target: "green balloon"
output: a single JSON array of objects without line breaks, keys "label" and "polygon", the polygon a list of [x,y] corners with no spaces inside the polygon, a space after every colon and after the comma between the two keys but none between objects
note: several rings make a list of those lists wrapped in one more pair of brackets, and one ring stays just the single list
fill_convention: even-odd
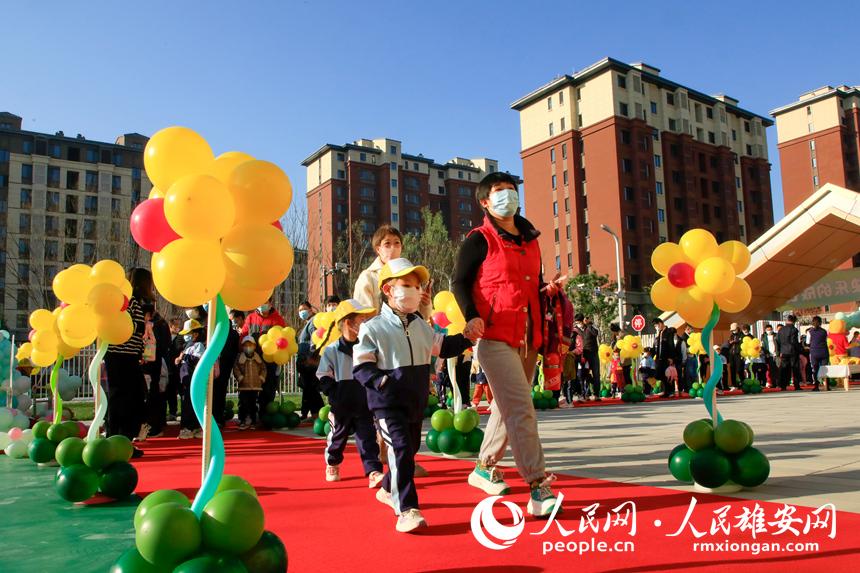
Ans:
[{"label": "green balloon", "polygon": [[269,402],[265,407],[264,409],[266,414],[274,414],[278,412],[279,408],[278,404],[274,402]]},{"label": "green balloon", "polygon": [[86,443],[81,438],[75,437],[68,437],[57,445],[55,452],[56,459],[61,466],[69,466],[83,463],[82,457],[82,453]]},{"label": "green balloon", "polygon": [[453,408],[453,399],[452,397],[448,397],[446,401],[446,404],[449,409]]},{"label": "green balloon", "polygon": [[542,396],[543,398],[548,400],[553,397],[553,392],[550,390],[543,390],[542,392]]},{"label": "green balloon", "polygon": [[55,455],[56,445],[54,442],[45,437],[46,438],[36,438],[28,445],[28,455],[31,460],[36,463],[47,463],[53,460]]},{"label": "green balloon", "polygon": [[434,395],[430,395],[428,398],[428,405],[433,406],[437,406],[439,402],[438,397]]},{"label": "green balloon", "polygon": [[300,424],[301,420],[298,414],[294,412],[292,412],[286,416],[286,426],[289,428],[295,428]]},{"label": "green balloon", "polygon": [[471,453],[479,452],[484,438],[484,432],[479,428],[475,428],[466,435],[465,442],[463,449],[468,452],[473,452]]},{"label": "green balloon", "polygon": [[41,438],[47,438],[47,432],[52,424],[45,420],[40,420],[34,424],[32,430],[32,434],[34,439]]},{"label": "green balloon", "polygon": [[558,408],[558,399],[554,397],[550,397],[547,401],[547,405],[549,409],[554,409]]},{"label": "green balloon", "polygon": [[318,414],[318,418],[321,420],[326,421],[328,420],[328,416],[331,410],[331,406],[330,405],[326,405],[319,410]]},{"label": "green balloon", "polygon": [[133,521],[135,529],[139,529],[142,520],[151,509],[162,504],[169,503],[173,503],[180,507],[190,508],[191,502],[185,494],[175,490],[166,489],[164,490],[156,490],[145,497],[138,506],[135,512]]},{"label": "green balloon", "polygon": [[67,435],[70,437],[80,437],[81,429],[76,421],[68,420],[61,423],[61,424],[66,430]]},{"label": "green balloon", "polygon": [[87,442],[82,453],[82,459],[87,466],[98,471],[103,469],[112,463],[117,460],[117,452],[113,445],[116,443],[104,438],[96,438],[95,440]]},{"label": "green balloon", "polygon": [[126,462],[130,460],[133,452],[133,446],[131,441],[124,435],[114,435],[106,439],[113,446],[114,461],[121,461]]},{"label": "green balloon", "polygon": [[313,432],[321,437],[326,435],[324,431],[325,422],[319,419],[315,419],[313,426]]},{"label": "green balloon", "polygon": [[714,446],[714,432],[710,424],[706,423],[701,420],[697,420],[688,424],[685,428],[683,435],[684,442],[691,450],[698,451]]},{"label": "green balloon", "polygon": [[621,400],[624,402],[630,402],[631,400],[631,394],[627,392],[623,392],[621,396]]},{"label": "green balloon", "polygon": [[610,393],[609,390],[604,389],[600,391],[600,396],[603,398],[608,398]]},{"label": "green balloon", "polygon": [[695,452],[692,456],[690,464],[690,472],[692,477],[695,482],[705,487],[712,488],[716,488],[722,486],[729,480],[731,473],[731,465],[728,457],[723,453],[715,448],[707,448]]},{"label": "green balloon", "polygon": [[144,559],[164,570],[186,559],[198,551],[201,545],[201,523],[191,509],[182,507],[174,503],[164,503],[151,508],[141,520],[135,536],[136,547]]},{"label": "green balloon", "polygon": [[136,547],[132,547],[123,553],[111,567],[108,573],[161,573],[161,569],[143,559]]},{"label": "green balloon", "polygon": [[233,400],[226,400],[225,403],[225,407],[228,408],[233,409],[235,406],[235,404]]},{"label": "green balloon", "polygon": [[429,450],[436,453],[440,453],[441,451],[438,444],[438,439],[440,432],[434,429],[430,429],[427,433],[425,440],[425,442]]},{"label": "green balloon", "polygon": [[51,424],[46,433],[47,440],[48,439],[58,445],[64,438],[69,437],[67,430],[62,424]]},{"label": "green balloon", "polygon": [[749,445],[752,445],[753,441],[754,441],[755,435],[753,430],[751,426],[745,422],[740,421],[739,423],[743,425],[747,430],[749,435]]},{"label": "green balloon", "polygon": [[472,431],[477,425],[477,421],[473,415],[471,410],[462,410],[453,416],[453,427],[460,432],[466,434]]},{"label": "green balloon", "polygon": [[462,451],[465,444],[465,439],[462,433],[453,428],[448,428],[440,433],[438,440],[438,445],[441,451],[446,454],[454,455]]},{"label": "green balloon", "polygon": [[542,393],[542,390],[540,386],[539,385],[535,385],[533,388],[533,393],[535,394]]},{"label": "green balloon", "polygon": [[98,474],[93,470],[85,465],[81,464],[77,464],[61,468],[57,476],[55,483],[55,488],[60,497],[71,502],[82,502],[92,497],[98,491],[99,479]]},{"label": "green balloon", "polygon": [[431,415],[431,427],[439,432],[441,432],[454,427],[454,415],[448,410],[438,410]]},{"label": "green balloon", "polygon": [[241,559],[250,573],[285,573],[288,569],[288,557],[286,549],[282,541],[273,533],[269,531],[264,531],[258,543],[250,550],[242,555]]},{"label": "green balloon", "polygon": [[273,428],[278,429],[285,427],[287,421],[285,415],[279,412],[271,415],[271,424]]},{"label": "green balloon", "polygon": [[115,499],[124,499],[132,494],[138,482],[138,474],[136,469],[129,462],[115,462],[104,469],[99,481],[99,491],[106,496]]},{"label": "green balloon", "polygon": [[296,404],[289,400],[285,400],[287,401],[282,402],[279,408],[281,413],[287,415],[295,412],[296,408]]},{"label": "green balloon", "polygon": [[236,557],[212,554],[204,554],[183,562],[173,569],[173,573],[248,573],[246,566]]},{"label": "green balloon", "polygon": [[690,471],[690,463],[694,452],[687,447],[686,444],[679,444],[671,452],[668,459],[668,466],[671,474],[678,480],[685,483],[692,483],[693,480]]},{"label": "green balloon", "polygon": [[256,497],[257,497],[257,493],[253,486],[247,481],[241,477],[235,475],[225,474],[223,475],[216,491],[216,495],[221,492],[225,491],[234,490],[244,491]]},{"label": "green balloon", "polygon": [[745,425],[738,421],[729,419],[724,421],[717,426],[714,432],[714,440],[717,447],[724,452],[730,454],[739,453],[751,444],[750,436]]},{"label": "green balloon", "polygon": [[217,494],[207,503],[201,516],[201,528],[204,545],[209,549],[235,555],[245,553],[257,544],[264,530],[264,519],[263,510],[257,498],[245,491],[229,490]]},{"label": "green balloon", "polygon": [[760,451],[754,447],[750,447],[733,457],[731,461],[731,479],[736,483],[745,487],[755,487],[764,483],[769,475],[770,465],[765,455]]},{"label": "green balloon", "polygon": [[537,407],[538,409],[542,410],[546,410],[548,407],[548,400],[542,397],[536,399]]}]

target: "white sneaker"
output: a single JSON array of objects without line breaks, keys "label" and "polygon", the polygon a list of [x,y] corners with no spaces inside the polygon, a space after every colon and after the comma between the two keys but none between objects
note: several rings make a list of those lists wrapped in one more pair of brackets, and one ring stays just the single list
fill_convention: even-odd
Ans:
[{"label": "white sneaker", "polygon": [[410,509],[399,515],[396,525],[396,531],[404,533],[409,533],[421,528],[429,527],[427,523],[420,511],[417,509]]},{"label": "white sneaker", "polygon": [[198,428],[193,431],[193,437],[198,439],[203,438],[203,432],[202,428]]},{"label": "white sneaker", "polygon": [[143,423],[140,428],[139,433],[136,439],[138,441],[146,441],[151,427],[148,423]]},{"label": "white sneaker", "polygon": [[393,502],[391,498],[391,494],[380,487],[376,492],[375,496],[378,501],[382,503],[387,505],[393,509],[394,507]]},{"label": "white sneaker", "polygon": [[468,484],[480,489],[489,495],[503,495],[509,492],[509,487],[504,480],[502,471],[495,466],[487,467],[477,464],[474,470],[468,475]]},{"label": "white sneaker", "polygon": [[381,472],[375,471],[369,474],[368,479],[369,483],[368,488],[373,489],[379,487],[383,479],[384,475]]},{"label": "white sneaker", "polygon": [[414,468],[414,472],[413,476],[417,478],[421,478],[426,477],[429,475],[428,471],[422,466],[421,465],[416,463]]},{"label": "white sneaker", "polygon": [[530,489],[530,497],[527,508],[528,513],[536,517],[548,517],[552,512],[556,504],[557,499],[550,486],[556,479],[553,474],[544,478],[538,486]]},{"label": "white sneaker", "polygon": [[181,439],[190,439],[194,438],[194,435],[192,430],[186,429],[181,429],[178,438]]},{"label": "white sneaker", "polygon": [[326,465],[326,473],[325,478],[327,482],[333,482],[340,481],[339,470],[339,466],[334,466]]},{"label": "white sneaker", "polygon": [[237,428],[241,431],[247,430],[248,426],[245,422],[246,421],[242,421]]}]

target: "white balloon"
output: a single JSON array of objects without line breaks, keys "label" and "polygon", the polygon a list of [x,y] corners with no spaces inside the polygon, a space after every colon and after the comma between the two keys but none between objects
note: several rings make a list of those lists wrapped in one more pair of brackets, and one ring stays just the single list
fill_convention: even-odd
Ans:
[{"label": "white balloon", "polygon": [[35,438],[33,434],[32,429],[28,428],[23,430],[19,439],[17,440],[27,444],[31,443]]},{"label": "white balloon", "polygon": [[65,402],[73,400],[75,396],[76,392],[76,388],[64,388],[59,391],[60,398]]},{"label": "white balloon", "polygon": [[22,430],[30,428],[30,421],[28,417],[24,414],[18,413],[14,418],[12,424],[13,426],[21,428]]},{"label": "white balloon", "polygon": [[4,407],[0,407],[0,431],[6,431],[12,427],[14,416],[9,409]]},{"label": "white balloon", "polygon": [[5,449],[12,441],[12,440],[8,434],[4,431],[0,431],[0,449]]},{"label": "white balloon", "polygon": [[13,380],[13,394],[20,395],[29,392],[31,386],[31,382],[29,377],[23,376],[19,376]]},{"label": "white balloon", "polygon": [[83,383],[83,381],[81,377],[77,375],[73,375],[75,376],[70,376],[68,380],[71,386],[76,388],[80,387]]},{"label": "white balloon", "polygon": [[6,446],[4,450],[7,456],[14,459],[20,459],[24,458],[28,456],[28,445],[22,441],[18,440],[10,443]]}]

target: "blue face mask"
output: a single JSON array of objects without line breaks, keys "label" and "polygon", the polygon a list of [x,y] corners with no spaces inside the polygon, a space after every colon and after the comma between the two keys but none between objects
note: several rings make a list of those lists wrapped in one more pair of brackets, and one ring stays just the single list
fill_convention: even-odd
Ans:
[{"label": "blue face mask", "polygon": [[310,317],[310,311],[308,310],[300,310],[298,314],[299,314],[300,319],[304,321],[308,320]]},{"label": "blue face mask", "polygon": [[270,305],[268,304],[263,304],[258,307],[259,312],[263,313],[267,313],[270,309]]},{"label": "blue face mask", "polygon": [[188,335],[184,335],[183,338],[186,343],[191,343],[193,339],[193,336],[190,334],[186,334]]},{"label": "blue face mask", "polygon": [[512,189],[503,189],[494,192],[489,195],[490,210],[497,215],[501,217],[510,217],[514,215],[519,207],[519,202],[517,190]]}]

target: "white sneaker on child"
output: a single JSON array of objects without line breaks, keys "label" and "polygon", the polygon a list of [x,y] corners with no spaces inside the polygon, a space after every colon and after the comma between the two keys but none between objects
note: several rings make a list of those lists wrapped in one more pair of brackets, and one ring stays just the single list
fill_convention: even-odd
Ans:
[{"label": "white sneaker on child", "polygon": [[340,481],[339,470],[339,466],[334,466],[326,465],[326,473],[325,478],[327,482],[333,482]]},{"label": "white sneaker on child", "polygon": [[399,532],[410,533],[420,528],[428,527],[427,523],[420,511],[417,509],[409,509],[400,515],[396,524],[396,530]]},{"label": "white sneaker on child", "polygon": [[383,479],[384,475],[380,472],[376,471],[372,471],[368,476],[369,485],[367,486],[371,489],[377,488],[381,483]]},{"label": "white sneaker on child", "polygon": [[394,507],[393,502],[391,498],[391,494],[382,488],[381,488],[376,491],[375,497],[378,501],[382,503],[387,505],[393,509]]},{"label": "white sneaker on child", "polygon": [[181,429],[178,438],[181,439],[192,439],[194,436],[192,430],[188,429]]},{"label": "white sneaker on child", "polygon": [[557,502],[557,499],[550,486],[557,478],[553,475],[548,475],[537,486],[530,489],[530,497],[527,508],[528,513],[536,517],[548,517],[552,512]]}]

